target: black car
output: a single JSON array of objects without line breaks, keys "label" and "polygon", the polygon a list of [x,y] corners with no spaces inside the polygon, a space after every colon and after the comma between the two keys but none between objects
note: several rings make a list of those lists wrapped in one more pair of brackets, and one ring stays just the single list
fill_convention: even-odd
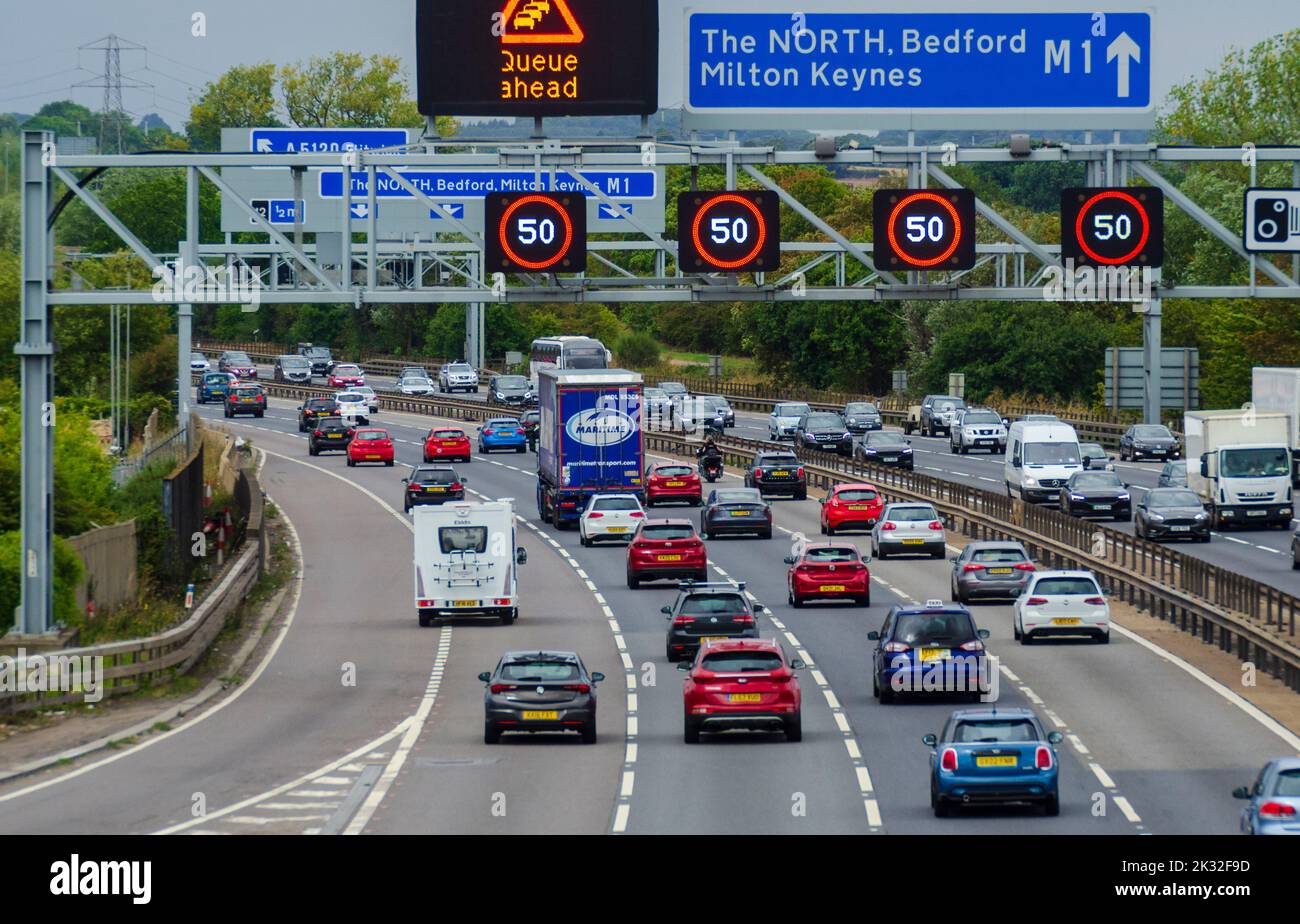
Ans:
[{"label": "black car", "polygon": [[724,397],[717,395],[701,395],[713,403],[715,417],[719,415],[723,418],[724,424],[728,428],[736,426],[736,420],[735,411]]},{"label": "black car", "polygon": [[310,362],[313,375],[324,376],[329,374],[332,370],[334,363],[330,349],[323,346],[301,343],[297,347],[297,354],[305,358]]},{"label": "black car", "polygon": [[761,495],[774,494],[787,494],[800,501],[807,498],[807,483],[805,471],[797,456],[789,451],[759,452],[745,470],[744,481],[745,486],[758,489]]},{"label": "black car", "polygon": [[514,407],[525,407],[536,403],[537,399],[533,393],[529,379],[521,375],[498,375],[490,378],[487,391],[487,404]]},{"label": "black car", "polygon": [[254,384],[241,384],[234,387],[227,393],[224,408],[224,416],[229,419],[242,414],[250,414],[258,418],[263,418],[267,405],[266,396],[261,387]]},{"label": "black car", "polygon": [[1182,451],[1178,440],[1167,427],[1160,425],[1135,425],[1130,427],[1120,439],[1119,453],[1121,461],[1136,461],[1144,458],[1177,459]]},{"label": "black car", "polygon": [[429,504],[440,504],[450,500],[459,501],[465,498],[465,484],[468,479],[461,477],[452,467],[433,465],[418,465],[408,477],[401,479],[405,485],[403,502],[404,512],[409,512],[412,507]]},{"label": "black car", "polygon": [[503,732],[579,732],[583,744],[594,744],[597,739],[597,707],[596,684],[606,679],[601,672],[589,672],[578,654],[568,651],[511,651],[504,654],[493,671],[480,673],[478,677],[485,685],[485,712],[484,741],[488,744],[498,743]]},{"label": "black car", "polygon": [[1059,493],[1059,506],[1062,513],[1073,516],[1110,518],[1117,520],[1129,520],[1132,512],[1130,491],[1128,485],[1124,484],[1114,472],[1085,470],[1072,473]]},{"label": "black car", "polygon": [[313,376],[312,362],[305,357],[298,355],[289,354],[277,356],[273,369],[273,380],[278,383],[301,384],[310,384]]},{"label": "black car", "polygon": [[1017,541],[973,541],[967,543],[959,554],[952,557],[951,599],[964,604],[975,598],[1016,598],[1021,594],[1036,569],[1023,546]]},{"label": "black car", "polygon": [[738,534],[756,534],[761,538],[768,539],[772,537],[772,511],[759,490],[752,488],[724,488],[711,491],[701,512],[700,531],[707,540],[719,535]]},{"label": "black car", "polygon": [[1134,531],[1137,536],[1152,540],[1186,538],[1207,542],[1211,541],[1211,519],[1198,495],[1188,488],[1150,488],[1136,505],[1134,517]]},{"label": "black car", "polygon": [[853,441],[844,419],[836,412],[811,411],[800,418],[793,437],[796,447],[809,448],[830,449],[844,455],[851,455]]},{"label": "black car", "polygon": [[883,417],[875,405],[869,402],[852,402],[845,405],[843,416],[848,430],[854,434],[883,429]]},{"label": "black car", "polygon": [[333,398],[310,398],[299,408],[298,421],[298,432],[306,432],[313,428],[318,420],[325,417],[338,416],[338,407]]},{"label": "black car", "polygon": [[353,438],[355,430],[347,425],[343,418],[336,416],[327,416],[316,419],[314,427],[309,433],[309,454],[315,456],[328,451],[345,451]]},{"label": "black car", "polygon": [[914,456],[910,441],[897,432],[880,430],[866,433],[854,447],[854,458],[862,462],[885,466],[895,466],[909,470],[914,469]]},{"label": "black car", "polygon": [[222,353],[218,359],[217,367],[218,371],[231,373],[240,379],[257,379],[257,368],[246,352],[240,351],[233,351],[229,350]]},{"label": "black car", "polygon": [[763,605],[750,602],[744,591],[746,585],[727,582],[709,583],[683,582],[673,605],[660,608],[669,621],[666,643],[666,657],[671,662],[693,658],[704,640],[760,637],[754,614],[763,612]]},{"label": "black car", "polygon": [[[983,641],[989,637],[988,630],[978,629],[971,613],[963,604],[932,600],[923,605],[895,605],[888,613],[880,630],[868,632],[867,639],[876,642],[872,655],[873,695],[883,704],[892,703],[901,692],[963,693],[973,702],[980,702],[983,691],[979,688],[986,653]],[[942,670],[942,678],[928,679],[927,673]]]}]

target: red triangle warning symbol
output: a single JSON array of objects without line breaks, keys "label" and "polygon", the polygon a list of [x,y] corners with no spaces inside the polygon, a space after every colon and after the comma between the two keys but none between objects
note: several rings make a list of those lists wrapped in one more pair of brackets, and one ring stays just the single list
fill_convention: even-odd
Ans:
[{"label": "red triangle warning symbol", "polygon": [[580,44],[584,39],[584,34],[565,0],[509,0],[503,13],[503,24],[502,43],[507,44]]}]

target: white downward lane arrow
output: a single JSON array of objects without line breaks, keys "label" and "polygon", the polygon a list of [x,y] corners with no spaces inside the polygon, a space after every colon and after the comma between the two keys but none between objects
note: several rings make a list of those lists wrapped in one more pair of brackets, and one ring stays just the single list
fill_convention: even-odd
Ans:
[{"label": "white downward lane arrow", "polygon": [[361,203],[352,205],[352,213],[355,218],[365,218],[368,214],[368,203]]},{"label": "white downward lane arrow", "polygon": [[1122,32],[1107,46],[1107,63],[1118,59],[1117,68],[1117,97],[1126,98],[1130,96],[1130,65],[1131,61],[1141,62],[1141,49],[1126,32]]}]

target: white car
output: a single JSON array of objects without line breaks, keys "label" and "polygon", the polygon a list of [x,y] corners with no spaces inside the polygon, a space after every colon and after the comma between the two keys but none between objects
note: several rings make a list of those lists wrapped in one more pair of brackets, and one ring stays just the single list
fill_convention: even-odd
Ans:
[{"label": "white car", "polygon": [[768,426],[769,439],[775,441],[793,438],[799,422],[802,417],[810,412],[809,404],[804,403],[777,403],[769,415]]},{"label": "white car", "polygon": [[1110,635],[1110,616],[1108,600],[1091,571],[1043,571],[1035,573],[1013,605],[1013,635],[1021,644],[1029,644],[1036,638],[1047,636],[1090,636],[1099,643],[1108,643]]},{"label": "white car", "polygon": [[348,390],[335,393],[333,397],[338,409],[338,414],[348,422],[356,421],[363,425],[369,425],[369,404],[366,396],[358,391]]},{"label": "white car", "polygon": [[372,387],[363,385],[349,389],[349,392],[360,394],[366,399],[368,409],[371,414],[377,413],[379,409],[379,400],[377,395]]},{"label": "white car", "polygon": [[439,390],[445,392],[453,392],[461,390],[472,392],[477,391],[479,383],[478,374],[469,364],[462,362],[445,364],[439,372]]},{"label": "white car", "polygon": [[886,505],[872,531],[872,547],[874,557],[882,560],[892,553],[914,554],[923,553],[937,559],[946,558],[946,533],[943,521],[930,504],[919,502],[897,502]]},{"label": "white car", "polygon": [[434,388],[432,380],[422,377],[409,375],[399,380],[398,389],[403,395],[414,396],[427,396],[433,394]]},{"label": "white car", "polygon": [[629,540],[646,515],[636,494],[597,494],[591,496],[580,518],[579,528],[581,545],[592,547],[596,541],[604,539]]},{"label": "white car", "polygon": [[192,372],[203,373],[210,371],[211,364],[204,354],[196,351],[191,353],[190,367]]},{"label": "white car", "polygon": [[991,454],[1005,452],[1007,443],[1007,429],[1002,417],[993,410],[986,408],[967,408],[956,411],[956,416],[949,430],[951,453],[965,454],[974,449],[985,449]]}]

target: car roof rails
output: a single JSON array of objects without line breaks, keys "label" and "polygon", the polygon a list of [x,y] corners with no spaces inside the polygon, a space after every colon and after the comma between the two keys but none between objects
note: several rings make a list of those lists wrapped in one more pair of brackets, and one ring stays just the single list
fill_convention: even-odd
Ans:
[{"label": "car roof rails", "polygon": [[678,590],[687,591],[701,589],[718,589],[722,588],[744,592],[746,588],[746,581],[696,581],[692,579],[686,579],[678,582]]}]

